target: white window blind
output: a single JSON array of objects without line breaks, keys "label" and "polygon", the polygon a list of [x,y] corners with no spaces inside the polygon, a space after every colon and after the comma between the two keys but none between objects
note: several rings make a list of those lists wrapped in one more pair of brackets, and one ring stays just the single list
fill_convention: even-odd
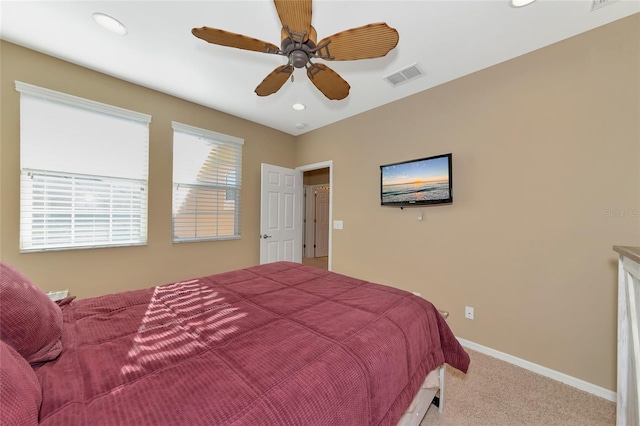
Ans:
[{"label": "white window blind", "polygon": [[21,94],[20,105],[21,209],[20,217],[21,251],[29,251],[145,244],[147,237],[148,128],[151,116],[61,93],[16,81],[16,88]]},{"label": "white window blind", "polygon": [[174,135],[173,144],[173,242],[229,239],[240,238],[240,204],[242,151],[243,139],[173,122]]}]

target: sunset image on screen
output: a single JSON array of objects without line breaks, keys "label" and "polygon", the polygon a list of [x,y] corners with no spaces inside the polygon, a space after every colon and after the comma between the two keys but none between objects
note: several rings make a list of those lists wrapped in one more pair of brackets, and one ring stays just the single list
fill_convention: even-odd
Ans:
[{"label": "sunset image on screen", "polygon": [[395,203],[446,200],[450,198],[449,181],[449,158],[444,156],[425,160],[384,166],[382,173],[382,203]]}]

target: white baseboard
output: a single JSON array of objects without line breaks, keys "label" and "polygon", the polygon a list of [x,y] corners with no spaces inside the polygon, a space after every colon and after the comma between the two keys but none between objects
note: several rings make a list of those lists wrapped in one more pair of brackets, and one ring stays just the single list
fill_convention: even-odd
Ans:
[{"label": "white baseboard", "polygon": [[462,346],[493,357],[547,377],[608,400],[616,402],[616,392],[604,388],[554,370],[536,364],[499,351],[458,337],[458,340]]}]

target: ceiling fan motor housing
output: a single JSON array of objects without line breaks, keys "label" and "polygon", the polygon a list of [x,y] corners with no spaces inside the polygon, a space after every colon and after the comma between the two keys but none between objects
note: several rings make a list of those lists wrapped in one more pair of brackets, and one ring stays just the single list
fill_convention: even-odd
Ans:
[{"label": "ceiling fan motor housing", "polygon": [[303,43],[301,40],[294,40],[290,37],[286,37],[281,44],[281,50],[282,54],[288,57],[291,65],[292,65],[296,68],[303,68],[307,63],[311,57],[314,57],[314,52],[316,47],[312,40],[309,39]]},{"label": "ceiling fan motor housing", "polygon": [[302,50],[295,50],[291,52],[289,57],[292,65],[296,68],[300,68],[304,67],[306,63],[307,63],[309,58],[307,54],[307,53]]}]

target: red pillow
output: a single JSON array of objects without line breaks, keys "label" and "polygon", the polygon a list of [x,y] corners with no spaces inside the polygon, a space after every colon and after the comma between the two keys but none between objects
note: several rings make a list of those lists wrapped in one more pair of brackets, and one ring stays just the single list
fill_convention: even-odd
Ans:
[{"label": "red pillow", "polygon": [[62,347],[61,339],[63,323],[61,309],[40,289],[33,284],[28,278],[12,267],[0,261],[0,339],[11,346],[30,363],[34,364],[54,359],[60,354]]},{"label": "red pillow", "polygon": [[39,410],[42,402],[42,393],[40,385],[34,371],[27,361],[10,346],[0,340],[0,402],[0,424],[8,426],[38,425]]}]

